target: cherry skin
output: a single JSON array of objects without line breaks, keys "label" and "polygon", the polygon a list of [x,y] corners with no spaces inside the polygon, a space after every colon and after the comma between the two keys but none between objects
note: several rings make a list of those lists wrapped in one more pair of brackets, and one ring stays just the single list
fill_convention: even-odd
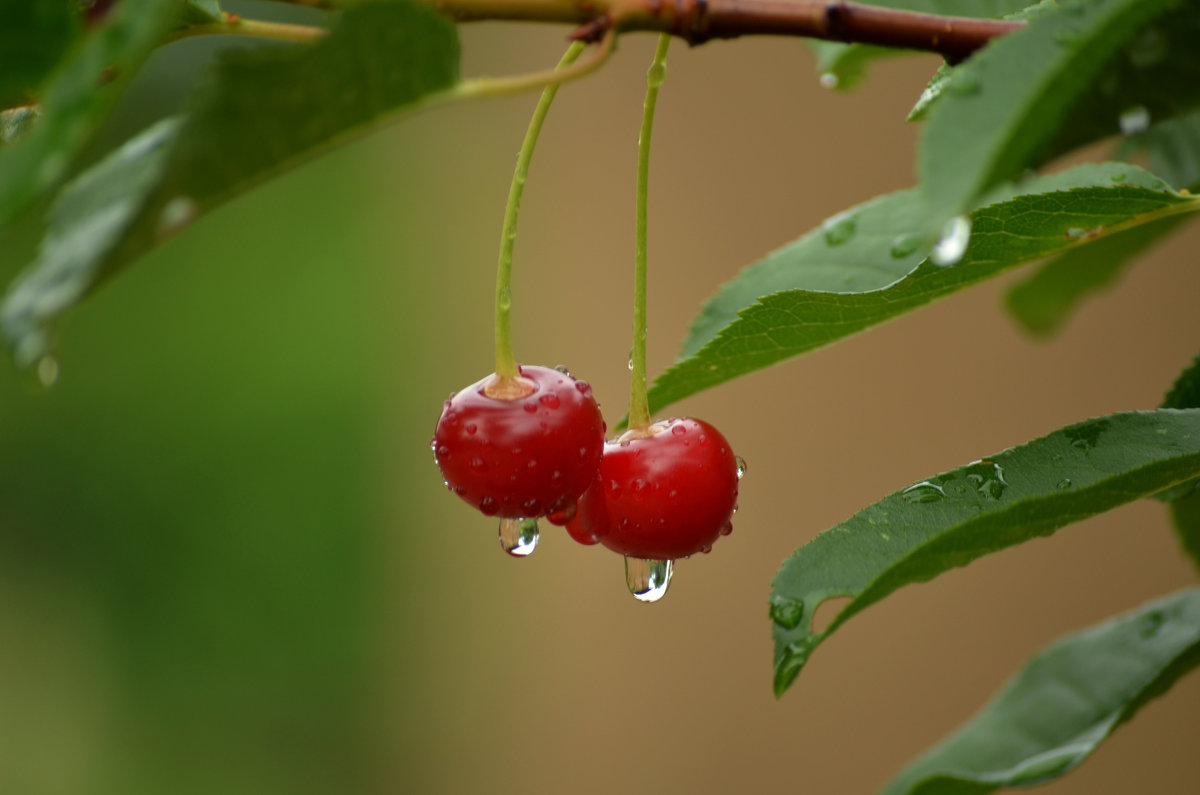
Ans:
[{"label": "cherry skin", "polygon": [[572,534],[576,539],[589,533],[604,546],[626,556],[652,560],[673,560],[708,550],[720,536],[732,530],[731,517],[737,506],[739,464],[727,439],[711,425],[701,420],[682,418],[656,423],[646,430],[627,433],[617,441],[606,443],[597,479],[580,500]]},{"label": "cherry skin", "polygon": [[589,385],[561,371],[533,365],[521,365],[518,378],[504,381],[492,375],[460,391],[445,403],[432,442],[436,461],[450,490],[485,515],[507,518],[531,518],[551,514],[565,516],[594,478],[602,454],[605,424]]}]

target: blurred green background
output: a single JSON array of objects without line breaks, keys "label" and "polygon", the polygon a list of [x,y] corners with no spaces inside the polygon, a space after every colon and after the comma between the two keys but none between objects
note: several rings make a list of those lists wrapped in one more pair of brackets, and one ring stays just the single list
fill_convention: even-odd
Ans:
[{"label": "blurred green background", "polygon": [[[1137,504],[897,594],[847,626],[780,703],[770,696],[769,577],[793,548],[873,500],[924,477],[1092,415],[1152,406],[1197,349],[1200,230],[1193,225],[1131,271],[1122,288],[1089,304],[1054,344],[1029,343],[999,308],[1004,283],[988,285],[816,354],[693,398],[673,410],[717,423],[749,462],[735,533],[710,556],[682,563],[664,603],[641,606],[624,592],[620,558],[548,528],[534,558],[516,562],[499,553],[492,524],[444,491],[427,446],[444,395],[489,372],[494,255],[508,180],[534,96],[428,110],[306,166],[208,217],[102,289],[62,326],[59,383],[41,391],[0,367],[0,793],[701,792],[864,793],[970,715],[1026,656],[1061,634],[1194,581],[1158,504]],[[800,43],[750,40],[673,49],[659,111],[651,189],[650,370],[669,364],[699,303],[740,267],[857,201],[910,184],[917,129],[902,120],[936,63],[926,58],[886,63],[855,96],[821,90]],[[536,158],[524,205],[514,284],[518,357],[571,369],[593,383],[610,422],[622,414],[626,393],[636,136],[652,36],[628,36],[602,73],[562,90]],[[1053,793],[1191,792],[1200,770],[1194,751],[1200,688],[1194,676],[1141,714],[1075,774],[1044,789]],[[160,53],[101,139],[110,143],[175,105],[217,42],[183,42]],[[562,29],[483,25],[464,29],[465,73],[517,73],[551,64],[562,51]],[[28,233],[4,241],[0,275],[10,279],[28,256]]]}]

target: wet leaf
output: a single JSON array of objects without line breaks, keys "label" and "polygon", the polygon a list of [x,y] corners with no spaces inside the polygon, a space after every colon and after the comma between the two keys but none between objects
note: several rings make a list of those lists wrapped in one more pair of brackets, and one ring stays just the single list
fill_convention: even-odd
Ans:
[{"label": "wet leaf", "polygon": [[159,141],[154,147],[133,144],[71,183],[57,202],[36,263],[14,283],[0,310],[4,331],[20,365],[30,366],[45,355],[50,336],[48,325],[107,276],[232,197],[348,138],[457,81],[458,45],[453,24],[430,8],[414,3],[392,2],[360,5],[346,11],[329,37],[312,46],[236,48],[224,52],[189,110],[170,133],[150,131],[138,139]]},{"label": "wet leaf", "polygon": [[[812,652],[850,618],[905,585],[931,580],[946,571],[1014,545],[1052,534],[1059,528],[1200,476],[1200,409],[1119,413],[1067,427],[1047,436],[920,482],[869,506],[802,547],[786,560],[773,581],[772,604],[802,604],[801,618],[792,628],[775,622],[775,693],[781,696],[797,677]],[[852,598],[823,632],[812,631],[811,618],[822,601],[839,595]]]},{"label": "wet leaf", "polygon": [[1200,190],[1200,111],[1152,125],[1146,132],[1129,138],[1119,151],[1127,153],[1143,151],[1148,155],[1151,169],[1177,188]]},{"label": "wet leaf", "polygon": [[972,214],[973,234],[961,263],[945,269],[924,261],[929,249],[918,232],[924,221],[915,189],[883,196],[833,217],[824,225],[746,269],[707,302],[694,322],[679,359],[656,379],[649,396],[654,411],[684,397],[842,339],[1034,259],[1100,240],[1117,227],[1149,223],[1172,213],[1200,210],[1197,200],[1170,192],[1164,182],[1141,169],[1123,164],[1086,165],[1024,183],[1020,194],[996,193],[990,204]]},{"label": "wet leaf", "polygon": [[949,218],[971,210],[989,190],[1056,155],[1102,137],[1140,131],[1153,122],[1184,113],[1200,105],[1200,60],[1172,55],[1189,52],[1200,32],[1200,7],[1174,0],[1063,0],[1054,12],[1037,17],[1026,28],[997,39],[959,67],[932,111],[921,141],[918,168],[924,201],[933,231]]},{"label": "wet leaf", "polygon": [[1200,589],[1187,589],[1058,641],[1031,659],[982,711],[933,750],[913,763],[883,790],[883,795],[981,795],[1001,788],[1030,786],[1061,776],[1080,764],[1121,724],[1200,665]]}]

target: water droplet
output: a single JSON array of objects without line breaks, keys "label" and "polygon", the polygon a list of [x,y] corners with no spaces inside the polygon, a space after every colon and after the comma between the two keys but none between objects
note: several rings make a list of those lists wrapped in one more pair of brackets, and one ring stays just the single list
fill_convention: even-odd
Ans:
[{"label": "water droplet", "polygon": [[786,629],[793,629],[799,625],[803,617],[804,605],[802,600],[793,599],[777,595],[772,597],[769,612],[770,618],[777,624]]},{"label": "water droplet", "polygon": [[548,513],[546,517],[549,522],[555,525],[564,526],[574,518],[577,512],[578,505],[577,501],[571,501],[565,508]]},{"label": "water droplet", "polygon": [[967,250],[971,233],[971,222],[966,216],[956,216],[947,222],[943,230],[942,236],[931,252],[930,259],[934,264],[943,267],[951,266],[959,262]]},{"label": "water droplet", "polygon": [[435,451],[435,454],[438,460],[446,460],[450,455],[450,448],[445,445],[438,445]]},{"label": "water droplet", "polygon": [[827,220],[823,226],[823,233],[826,244],[832,247],[846,243],[854,237],[857,229],[857,219],[852,215],[841,214]]},{"label": "water droplet", "polygon": [[1067,238],[1075,240],[1085,240],[1092,239],[1101,235],[1104,231],[1103,225],[1092,228],[1088,228],[1072,227],[1067,229],[1066,234]]},{"label": "water droplet", "polygon": [[523,511],[528,514],[536,515],[541,513],[541,506],[540,501],[536,498],[531,498],[524,501],[521,506]]},{"label": "water droplet", "polygon": [[511,308],[512,300],[511,290],[508,286],[501,289],[498,302],[499,307],[503,310],[507,310]]},{"label": "water droplet", "polygon": [[977,492],[986,499],[992,501],[999,500],[1008,487],[1001,466],[990,460],[980,460],[969,465],[966,469],[966,479]]},{"label": "water droplet", "polygon": [[560,404],[559,398],[554,393],[547,393],[538,398],[539,403],[549,409],[557,409]]},{"label": "water droplet", "polygon": [[575,386],[576,390],[586,397],[591,396],[592,392],[592,389],[588,381],[576,381]]},{"label": "water droplet", "polygon": [[486,496],[480,500],[479,506],[479,510],[485,515],[491,516],[496,514],[500,508],[498,502],[494,497]]},{"label": "water droplet", "polygon": [[615,499],[621,495],[622,491],[620,483],[615,480],[609,480],[606,486],[606,490],[610,498]]},{"label": "water droplet", "polygon": [[533,553],[538,545],[539,537],[538,523],[536,518],[503,518],[499,526],[499,540],[501,548],[508,554],[514,557],[526,557]]},{"label": "water droplet", "polygon": [[532,402],[526,402],[522,404],[522,409],[527,413],[535,413],[537,410],[537,404],[531,401]]},{"label": "water droplet", "polygon": [[1064,478],[1057,483],[1057,489],[1062,490],[1069,489],[1072,485],[1072,481],[1068,478]]},{"label": "water droplet", "polygon": [[474,435],[478,429],[476,423],[468,423],[463,427],[468,435]]},{"label": "water droplet", "polygon": [[629,353],[627,364],[628,370],[632,371],[634,367],[634,357],[632,348]]},{"label": "water droplet", "polygon": [[1128,108],[1121,112],[1118,119],[1118,125],[1122,134],[1128,136],[1144,132],[1149,128],[1151,121],[1151,116],[1149,111],[1145,106],[1139,105]]},{"label": "water droplet", "polygon": [[659,63],[655,63],[647,70],[647,85],[650,87],[656,87],[661,86],[665,79],[666,73],[666,68],[665,64]]},{"label": "water droplet", "polygon": [[570,374],[568,368],[564,365],[558,364],[560,365],[555,365],[553,369],[562,374],[569,376]]},{"label": "water droplet", "polygon": [[907,503],[921,503],[936,502],[942,500],[945,495],[943,488],[928,481],[923,481],[906,488],[901,493],[902,499]]},{"label": "water droplet", "polygon": [[630,592],[637,600],[645,602],[656,602],[664,596],[670,584],[673,568],[673,560],[654,560],[625,556],[626,583]]},{"label": "water droplet", "polygon": [[1139,621],[1139,633],[1143,639],[1148,639],[1159,633],[1164,622],[1165,617],[1161,611],[1155,610],[1143,615]]},{"label": "water droplet", "polygon": [[719,532],[721,536],[727,536],[731,534],[733,530],[733,526],[731,521],[727,520],[721,527]]},{"label": "water droplet", "polygon": [[181,231],[194,221],[199,216],[199,208],[195,200],[186,196],[178,196],[173,198],[165,204],[159,215],[156,233],[161,240],[165,240]]},{"label": "water droplet", "polygon": [[819,76],[819,82],[822,87],[829,89],[836,89],[840,83],[839,78],[834,72],[825,72]]},{"label": "water droplet", "polygon": [[904,234],[897,237],[893,240],[890,252],[891,257],[895,259],[903,259],[915,253],[921,247],[921,237],[915,234]]},{"label": "water droplet", "polygon": [[972,72],[968,71],[960,71],[951,81],[948,87],[951,93],[960,96],[973,96],[979,93],[980,85],[978,77]]},{"label": "water droplet", "polygon": [[685,435],[687,431],[686,427],[682,424],[674,424],[671,429],[672,434],[676,436],[681,436]]},{"label": "water droplet", "polygon": [[484,471],[488,468],[483,458],[479,456],[475,456],[470,460],[469,464],[472,469],[478,471]]},{"label": "water droplet", "polygon": [[1126,174],[1122,172],[1113,174],[1110,178],[1112,182],[1117,183],[1123,182],[1126,178]]},{"label": "water droplet", "polygon": [[43,356],[39,361],[36,370],[37,378],[42,387],[49,388],[55,384],[59,376],[59,364],[56,358],[52,356]]},{"label": "water droplet", "polygon": [[745,460],[739,456],[735,456],[736,470],[736,475],[739,480],[743,478],[747,470],[747,466]]},{"label": "water droplet", "polygon": [[1087,422],[1062,430],[1065,436],[1076,449],[1087,450],[1095,447],[1099,438],[1109,427],[1109,421],[1101,419]]}]

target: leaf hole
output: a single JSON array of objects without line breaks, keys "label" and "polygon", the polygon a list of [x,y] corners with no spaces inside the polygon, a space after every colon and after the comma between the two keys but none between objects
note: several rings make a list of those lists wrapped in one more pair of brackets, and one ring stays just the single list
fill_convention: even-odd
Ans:
[{"label": "leaf hole", "polygon": [[820,602],[814,612],[811,624],[811,631],[815,634],[821,634],[829,627],[847,604],[853,600],[852,596],[844,595],[831,597]]}]

